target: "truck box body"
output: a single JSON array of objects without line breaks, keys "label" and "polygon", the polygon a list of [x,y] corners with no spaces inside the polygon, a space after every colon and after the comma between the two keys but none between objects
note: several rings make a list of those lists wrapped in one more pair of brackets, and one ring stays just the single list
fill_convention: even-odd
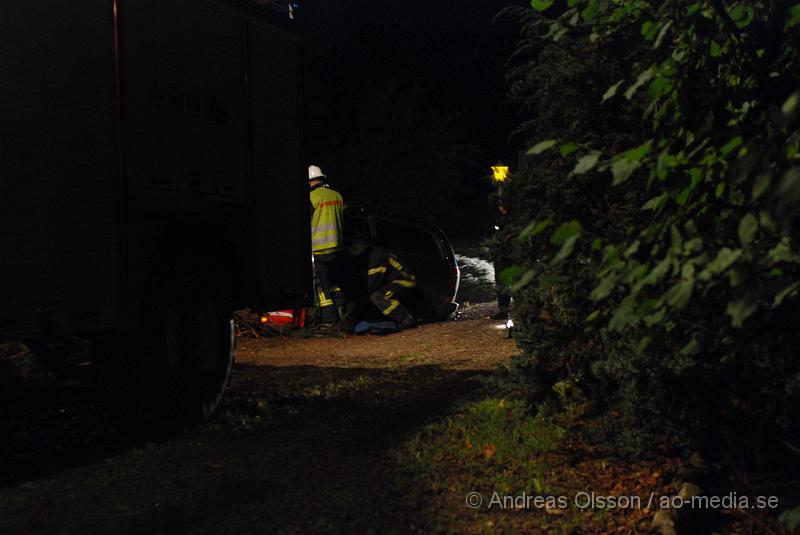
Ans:
[{"label": "truck box body", "polygon": [[301,145],[301,49],[298,37],[279,26],[222,2],[207,0],[84,0],[70,3],[45,0],[5,0],[0,6],[0,209],[0,339],[20,339],[126,328],[136,323],[148,284],[173,258],[170,251],[183,247],[183,255],[197,253],[196,263],[212,261],[224,268],[223,275],[234,290],[235,305],[275,309],[304,306],[312,296],[307,185]]}]

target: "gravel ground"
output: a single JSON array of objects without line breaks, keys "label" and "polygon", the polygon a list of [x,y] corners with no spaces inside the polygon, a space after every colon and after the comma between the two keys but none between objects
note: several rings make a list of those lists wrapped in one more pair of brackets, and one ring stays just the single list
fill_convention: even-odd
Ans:
[{"label": "gravel ground", "polygon": [[416,364],[437,365],[445,369],[469,369],[474,370],[493,369],[517,351],[514,341],[508,338],[504,321],[485,319],[462,320],[424,325],[390,335],[345,335],[340,338],[289,338],[245,339],[240,341],[236,360],[241,364],[276,366],[289,366],[304,365],[334,367],[368,366],[377,368],[401,365],[407,366]]},{"label": "gravel ground", "polygon": [[476,319],[425,325],[388,336],[241,339],[230,392],[220,411],[208,424],[183,435],[156,439],[132,434],[103,410],[96,388],[87,383],[19,374],[7,380],[0,400],[4,408],[0,426],[3,459],[0,468],[0,534],[199,533],[428,533],[438,520],[426,517],[414,489],[407,488],[396,467],[392,469],[390,452],[432,419],[446,413],[459,400],[474,396],[482,387],[475,379],[508,360],[517,350],[499,321]]}]

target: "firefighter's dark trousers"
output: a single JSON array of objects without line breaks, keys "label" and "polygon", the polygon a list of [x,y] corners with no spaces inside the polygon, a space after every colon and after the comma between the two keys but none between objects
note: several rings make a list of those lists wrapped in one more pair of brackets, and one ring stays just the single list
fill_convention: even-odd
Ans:
[{"label": "firefighter's dark trousers", "polygon": [[398,324],[409,318],[414,319],[407,308],[403,306],[398,298],[398,293],[401,298],[405,294],[407,295],[408,290],[414,286],[410,281],[393,281],[382,286],[369,295],[371,302],[386,316]]},{"label": "firefighter's dark trousers", "polygon": [[339,318],[339,311],[344,305],[344,296],[340,286],[341,266],[341,254],[336,252],[314,256],[314,264],[315,272],[318,282],[316,290],[316,299],[320,314],[319,320],[324,323],[336,322]]}]

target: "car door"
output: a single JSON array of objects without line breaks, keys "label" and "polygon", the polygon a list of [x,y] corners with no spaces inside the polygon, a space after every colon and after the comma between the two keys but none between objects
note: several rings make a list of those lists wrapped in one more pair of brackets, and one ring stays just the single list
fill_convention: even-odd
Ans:
[{"label": "car door", "polygon": [[372,227],[375,242],[393,252],[410,272],[415,275],[418,283],[418,289],[406,298],[407,305],[418,318],[425,320],[437,320],[447,316],[450,310],[447,305],[452,302],[454,291],[452,283],[454,260],[450,259],[444,243],[436,231],[423,225],[379,216],[372,216]]}]

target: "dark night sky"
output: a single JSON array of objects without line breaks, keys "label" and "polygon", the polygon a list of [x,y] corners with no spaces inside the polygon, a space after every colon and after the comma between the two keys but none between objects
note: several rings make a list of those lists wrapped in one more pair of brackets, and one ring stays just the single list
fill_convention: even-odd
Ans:
[{"label": "dark night sky", "polygon": [[[505,63],[518,39],[518,26],[507,17],[493,24],[493,18],[506,5],[529,5],[525,0],[444,0],[388,2],[371,2],[364,0],[308,0],[302,4],[307,51],[311,58],[307,83],[325,85],[325,93],[338,92],[344,99],[366,83],[388,79],[401,72],[431,89],[431,99],[441,104],[449,103],[464,111],[474,138],[482,150],[486,165],[499,158],[511,160],[517,147],[508,146],[507,139],[517,122],[514,106],[506,102]],[[319,88],[308,87],[309,98],[314,99]]]}]

